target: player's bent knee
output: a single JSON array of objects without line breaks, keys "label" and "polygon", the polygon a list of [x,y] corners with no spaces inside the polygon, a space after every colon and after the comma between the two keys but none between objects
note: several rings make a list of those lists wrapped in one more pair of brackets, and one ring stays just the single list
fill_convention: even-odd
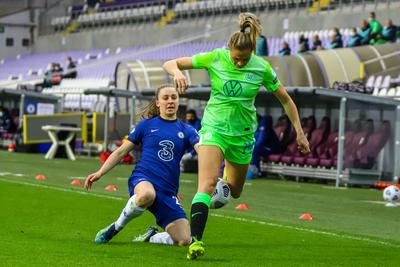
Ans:
[{"label": "player's bent knee", "polygon": [[145,191],[147,192],[144,192],[137,194],[136,199],[136,204],[141,207],[148,207],[152,205],[155,199],[155,193],[150,191]]}]

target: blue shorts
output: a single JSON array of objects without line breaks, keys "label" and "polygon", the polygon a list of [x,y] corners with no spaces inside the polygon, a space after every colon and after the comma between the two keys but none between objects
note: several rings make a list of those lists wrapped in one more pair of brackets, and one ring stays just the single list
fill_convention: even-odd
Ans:
[{"label": "blue shorts", "polygon": [[[187,219],[186,214],[176,196],[171,194],[166,194],[160,191],[155,188],[156,192],[156,197],[153,204],[148,209],[156,218],[156,223],[164,229],[169,224],[178,219],[182,218]],[[151,182],[147,179],[143,177],[140,178],[136,177],[131,177],[128,181],[128,185],[130,196],[134,196],[134,189],[136,185],[143,181]]]}]

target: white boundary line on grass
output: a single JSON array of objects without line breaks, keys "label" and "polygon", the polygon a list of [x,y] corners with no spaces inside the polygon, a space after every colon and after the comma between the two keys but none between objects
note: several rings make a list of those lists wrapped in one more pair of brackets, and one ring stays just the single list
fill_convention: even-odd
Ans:
[{"label": "white boundary line on grass", "polygon": [[68,179],[73,180],[77,179],[75,180],[84,180],[87,178],[83,176],[70,176],[68,177],[66,178]]},{"label": "white boundary line on grass", "polygon": [[0,182],[1,181],[12,183],[25,185],[37,187],[42,188],[51,189],[64,192],[71,192],[83,195],[86,195],[99,197],[117,200],[126,200],[125,198],[112,196],[102,194],[92,193],[93,192],[80,191],[71,189],[63,188],[55,186],[51,186],[42,184],[37,184],[28,182],[18,181],[0,178]]},{"label": "white boundary line on grass", "polygon": [[376,201],[364,200],[361,202],[376,204],[383,204],[383,205],[387,203],[384,201]]},{"label": "white boundary line on grass", "polygon": [[224,218],[239,221],[253,223],[275,227],[288,229],[319,234],[329,236],[347,239],[362,241],[373,243],[377,243],[381,245],[390,246],[398,248],[400,248],[400,246],[398,245],[383,241],[372,239],[354,236],[324,231],[305,228],[287,225],[284,225],[275,223],[271,223],[263,221],[256,220],[239,217],[228,216],[219,214],[210,214],[210,216]]},{"label": "white boundary line on grass", "polygon": [[[340,238],[367,242],[372,243],[399,248],[399,245],[388,242],[372,239],[336,233],[324,231],[305,228],[293,226],[267,222],[259,220],[248,219],[240,217],[236,217],[219,214],[211,213],[210,216],[219,218],[223,218],[238,221],[263,225],[300,231],[323,235]],[[81,191],[53,186],[32,183],[28,182],[18,181],[1,178],[0,177],[0,181],[31,186],[42,188],[51,189],[59,191],[77,193],[83,195],[98,197],[116,200],[122,201],[126,201],[127,199],[122,197],[118,197],[95,193],[91,192]]]}]

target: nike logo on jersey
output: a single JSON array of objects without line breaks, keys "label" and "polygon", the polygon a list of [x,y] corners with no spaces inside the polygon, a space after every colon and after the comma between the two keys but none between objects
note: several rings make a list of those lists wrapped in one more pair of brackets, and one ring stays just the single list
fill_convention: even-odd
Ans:
[{"label": "nike logo on jersey", "polygon": [[151,133],[158,131],[160,129],[151,129]]}]

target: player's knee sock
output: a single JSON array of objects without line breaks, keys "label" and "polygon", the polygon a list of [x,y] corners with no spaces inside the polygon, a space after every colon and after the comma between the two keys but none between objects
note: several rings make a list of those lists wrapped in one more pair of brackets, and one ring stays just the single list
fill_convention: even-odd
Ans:
[{"label": "player's knee sock", "polygon": [[211,200],[211,196],[209,194],[205,193],[197,192],[195,196],[192,201],[191,212],[191,233],[192,237],[196,238],[196,240],[201,240],[203,235],[203,234],[206,224],[208,216],[208,212],[210,205]]},{"label": "player's knee sock", "polygon": [[161,232],[163,233],[158,233],[150,237],[149,242],[152,243],[165,244],[169,245],[173,245],[174,243],[174,242],[171,237],[167,232]]},{"label": "player's knee sock", "polygon": [[134,218],[135,218],[141,215],[145,210],[145,208],[138,207],[136,204],[135,199],[136,195],[133,195],[128,201],[126,205],[118,219],[115,223],[115,228],[118,232],[119,231],[129,222]]}]

